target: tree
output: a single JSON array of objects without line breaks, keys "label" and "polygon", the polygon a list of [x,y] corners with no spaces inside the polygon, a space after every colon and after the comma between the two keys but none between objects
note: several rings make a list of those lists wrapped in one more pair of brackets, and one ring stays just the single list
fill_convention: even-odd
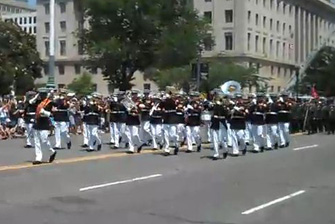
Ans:
[{"label": "tree", "polygon": [[[242,88],[247,88],[254,87],[258,90],[265,86],[270,79],[262,77],[256,74],[256,68],[247,68],[241,65],[236,64],[231,62],[220,62],[214,61],[209,63],[209,79],[201,82],[200,90],[204,92],[208,92],[218,87],[228,81],[234,80],[240,83]],[[167,86],[174,86],[179,89],[185,88],[185,84],[188,84],[192,82],[191,77],[191,66],[184,66],[182,67],[174,68],[155,72],[147,75],[152,79],[157,82],[160,88],[163,89]]]},{"label": "tree", "polygon": [[178,89],[183,89],[188,87],[184,85],[186,84],[184,83],[189,83],[191,78],[191,70],[190,66],[181,66],[183,67],[178,67],[169,69],[161,70],[155,70],[155,69],[148,71],[146,71],[145,76],[156,82],[160,90],[165,90],[167,86],[173,86],[177,88]]},{"label": "tree", "polygon": [[89,67],[96,67],[101,68],[103,74],[110,83],[121,90],[126,90],[132,87],[130,83],[133,79],[133,76],[136,71],[143,71],[148,68],[153,67],[160,69],[168,69],[174,67],[178,67],[189,64],[191,60],[197,57],[198,51],[207,35],[208,27],[207,23],[199,18],[196,12],[187,4],[187,0],[88,0],[84,0],[82,5],[85,13],[84,17],[89,22],[89,28],[78,34],[81,40],[85,50],[89,56],[88,63]]},{"label": "tree", "polygon": [[77,95],[81,96],[85,96],[91,94],[93,91],[94,93],[94,83],[92,82],[92,78],[90,74],[86,73],[85,73],[79,77],[74,79],[67,87],[71,90],[75,92]]},{"label": "tree", "polygon": [[315,84],[317,89],[322,95],[329,96],[335,96],[335,48],[329,47],[325,47],[319,51],[309,67],[306,71],[306,75],[301,81],[299,90],[300,89],[301,93],[310,94],[311,92],[311,87]]},{"label": "tree", "polygon": [[5,22],[0,20],[0,90],[0,94],[7,94],[14,87],[15,92],[22,95],[27,91],[34,88],[34,80],[41,77],[42,60],[40,59],[39,54],[36,49],[36,40],[34,36],[25,32],[17,25],[11,22]]}]

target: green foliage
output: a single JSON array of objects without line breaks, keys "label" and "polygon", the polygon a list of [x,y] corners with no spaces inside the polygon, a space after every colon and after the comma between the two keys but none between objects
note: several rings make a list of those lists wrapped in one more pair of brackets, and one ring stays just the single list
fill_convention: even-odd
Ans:
[{"label": "green foliage", "polygon": [[88,62],[89,66],[101,68],[102,72],[105,77],[113,86],[122,90],[126,90],[132,87],[130,83],[133,79],[134,72],[138,70],[143,71],[151,66],[160,69],[168,69],[174,67],[178,67],[189,64],[192,59],[196,58],[199,49],[208,30],[207,24],[198,17],[196,12],[186,4],[186,0],[88,0],[84,0],[83,5],[90,28],[79,34],[85,49],[89,56]]},{"label": "green foliage", "polygon": [[[230,62],[225,63],[221,62],[210,62],[209,79],[201,82],[200,91],[207,92],[219,87],[226,82],[233,80],[239,82],[243,88],[248,87],[246,88],[255,87],[259,90],[264,87],[269,79],[262,77],[256,74],[256,68],[247,68],[243,66]],[[175,68],[154,72],[148,72],[147,76],[157,82],[160,88],[164,90],[166,86],[174,86],[178,89],[187,88],[187,86],[190,86],[191,80],[191,66],[185,66],[181,67]]]},{"label": "green foliage", "polygon": [[310,94],[311,88],[312,85],[316,84],[316,87],[319,93],[326,96],[335,96],[335,48],[329,47],[325,47],[317,54],[311,65],[306,72],[306,76],[301,80],[300,87],[300,93]]},{"label": "green foliage", "polygon": [[187,84],[189,84],[191,77],[191,70],[190,66],[182,66],[184,67],[179,67],[157,71],[159,70],[153,71],[152,70],[151,79],[153,80],[157,83],[160,89],[161,90],[165,90],[167,86],[173,86],[177,88],[178,89],[182,89],[186,88],[187,90]]},{"label": "green foliage", "polygon": [[85,96],[91,94],[93,91],[94,93],[94,84],[92,81],[92,77],[90,74],[86,73],[85,73],[79,77],[74,79],[67,87],[71,90],[75,92],[77,95],[81,96]]},{"label": "green foliage", "polygon": [[8,94],[13,85],[16,93],[21,95],[34,87],[34,80],[41,77],[42,62],[36,49],[36,40],[34,36],[25,32],[19,27],[13,23],[9,22],[0,21],[0,90],[0,94]]}]

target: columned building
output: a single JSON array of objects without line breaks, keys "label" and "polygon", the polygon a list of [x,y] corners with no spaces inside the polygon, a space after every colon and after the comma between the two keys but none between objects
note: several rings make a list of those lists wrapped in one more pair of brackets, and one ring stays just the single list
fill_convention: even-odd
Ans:
[{"label": "columned building", "polygon": [[[82,29],[86,25],[83,20],[80,8],[80,0],[56,0],[55,11],[55,34],[56,38],[55,45],[55,57],[56,61],[55,78],[56,87],[63,88],[84,72],[90,73],[96,86],[97,91],[103,94],[108,94],[109,92],[108,84],[104,79],[99,69],[88,71],[84,68],[83,61],[85,56],[77,38],[76,33]],[[49,0],[37,0],[37,31],[36,35],[37,43],[37,48],[40,53],[41,58],[45,61],[44,77],[37,82],[46,83],[48,79],[48,73],[49,45],[50,19]],[[134,88],[141,90],[145,88],[157,89],[157,86],[152,82],[144,79],[142,74],[136,73],[134,77]]]},{"label": "columned building", "polygon": [[326,42],[329,45],[335,46],[335,38],[331,35],[335,29],[335,5],[331,1],[321,0],[193,0],[194,7],[198,10],[200,14],[208,18],[212,25],[212,30],[216,45],[212,48],[206,45],[203,54],[204,57],[212,57],[233,60],[246,66],[253,66],[257,68],[259,75],[270,78],[268,89],[269,92],[282,92],[290,78],[305,60],[312,51],[318,48]]},{"label": "columned building", "polygon": [[35,8],[29,6],[27,2],[18,1],[12,0],[0,0],[0,15],[18,14],[21,13],[30,13],[35,12]]}]

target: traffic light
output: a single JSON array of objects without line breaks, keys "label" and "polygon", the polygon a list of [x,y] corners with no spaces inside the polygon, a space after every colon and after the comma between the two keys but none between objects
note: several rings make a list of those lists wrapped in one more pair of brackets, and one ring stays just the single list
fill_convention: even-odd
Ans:
[{"label": "traffic light", "polygon": [[[207,80],[209,76],[209,63],[200,63],[200,80]],[[197,63],[193,63],[192,66],[192,75],[191,77],[193,81],[196,81],[197,79],[198,71],[197,67],[198,69]]]}]

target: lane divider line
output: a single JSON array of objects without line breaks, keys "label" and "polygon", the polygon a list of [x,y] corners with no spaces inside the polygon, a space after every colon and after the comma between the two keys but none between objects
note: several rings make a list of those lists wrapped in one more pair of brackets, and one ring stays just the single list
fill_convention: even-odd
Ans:
[{"label": "lane divider line", "polygon": [[267,203],[256,207],[248,210],[241,213],[243,215],[248,215],[273,205],[284,201],[292,198],[302,194],[306,192],[305,190],[301,190],[301,191],[296,192],[292,194],[282,197]]},{"label": "lane divider line", "polygon": [[78,190],[81,192],[92,190],[93,190],[106,187],[122,184],[134,182],[139,181],[141,181],[154,178],[162,177],[164,175],[160,174],[156,174],[152,175],[146,176],[134,178],[132,179],[119,181],[108,183],[97,185],[81,188]]},{"label": "lane divider line", "polygon": [[292,149],[295,151],[297,151],[305,149],[315,148],[319,146],[320,145],[309,145],[311,146],[306,146]]}]

